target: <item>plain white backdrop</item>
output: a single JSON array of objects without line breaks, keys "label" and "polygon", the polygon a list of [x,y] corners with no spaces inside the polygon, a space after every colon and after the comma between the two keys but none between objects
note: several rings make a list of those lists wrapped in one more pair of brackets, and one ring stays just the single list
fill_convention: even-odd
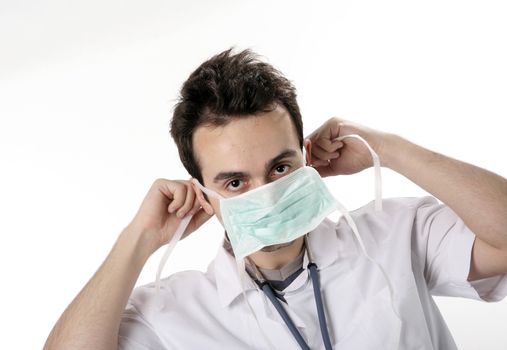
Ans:
[{"label": "plain white backdrop", "polygon": [[[203,60],[232,46],[254,49],[297,85],[306,135],[330,117],[337,116],[386,131],[398,133],[419,145],[507,176],[505,125],[507,114],[507,5],[502,1],[330,1],[326,2],[268,1],[5,1],[0,1],[0,241],[2,349],[40,349],[58,317],[103,261],[122,229],[129,223],[155,178],[188,179],[169,133],[169,122],[180,85]],[[460,349],[506,349],[507,300],[495,303],[440,297],[435,298]],[[177,246],[165,269],[165,275],[184,269],[204,270],[217,252],[223,231],[216,218]],[[334,194],[351,210],[373,199],[373,170],[369,169],[359,174],[326,179]],[[383,169],[384,196],[421,196],[427,193],[397,173]],[[138,285],[153,281],[162,250],[150,258],[138,281]]]}]

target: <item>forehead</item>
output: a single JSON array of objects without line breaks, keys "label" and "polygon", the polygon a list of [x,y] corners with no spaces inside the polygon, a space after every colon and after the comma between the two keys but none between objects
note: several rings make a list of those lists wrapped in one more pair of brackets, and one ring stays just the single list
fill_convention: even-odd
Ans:
[{"label": "forehead", "polygon": [[249,116],[239,117],[232,120],[224,126],[211,126],[203,125],[198,127],[193,134],[193,145],[194,153],[199,163],[204,181],[209,184],[210,179],[220,172],[225,171],[240,171],[252,173],[263,171],[265,163],[287,149],[299,150],[299,143],[296,131],[289,114],[283,107],[279,106],[272,111]]}]

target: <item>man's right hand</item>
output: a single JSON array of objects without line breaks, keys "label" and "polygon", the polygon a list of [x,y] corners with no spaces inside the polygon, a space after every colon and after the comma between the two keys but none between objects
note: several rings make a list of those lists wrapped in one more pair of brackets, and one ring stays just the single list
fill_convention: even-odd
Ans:
[{"label": "man's right hand", "polygon": [[[94,275],[70,304],[56,323],[47,340],[44,349],[50,350],[63,349],[115,349],[118,345],[118,330],[120,326],[122,313],[147,258],[156,250],[170,240],[185,215],[194,214],[184,233],[183,237],[193,232],[213,215],[212,207],[204,201],[203,195],[197,196],[190,181],[157,179],[150,188],[134,218],[120,234],[110,253]],[[201,201],[205,209],[201,209]]]},{"label": "man's right hand", "polygon": [[208,203],[201,203],[204,199],[196,195],[195,191],[190,181],[184,180],[169,180],[160,178],[155,180],[144,199],[138,211],[128,227],[134,231],[143,235],[143,239],[147,239],[152,247],[152,253],[163,245],[168,243],[173,236],[183,217],[187,215],[193,215],[192,219],[183,234],[182,239],[199,228],[199,227],[213,216],[213,211]]}]

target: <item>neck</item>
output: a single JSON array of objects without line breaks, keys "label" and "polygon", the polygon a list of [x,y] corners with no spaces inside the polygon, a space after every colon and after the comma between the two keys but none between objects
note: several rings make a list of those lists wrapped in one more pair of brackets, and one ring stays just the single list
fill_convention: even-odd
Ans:
[{"label": "neck", "polygon": [[304,243],[304,235],[291,242],[291,244],[276,250],[270,252],[268,251],[259,251],[254,253],[249,256],[249,259],[258,267],[266,269],[280,269],[295,259],[300,253]]}]

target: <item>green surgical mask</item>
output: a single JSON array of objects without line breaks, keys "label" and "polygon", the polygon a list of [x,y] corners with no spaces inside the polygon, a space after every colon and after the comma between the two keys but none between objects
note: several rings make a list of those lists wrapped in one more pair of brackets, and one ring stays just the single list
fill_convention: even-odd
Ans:
[{"label": "green surgical mask", "polygon": [[241,259],[267,246],[290,242],[313,230],[332,212],[336,210],[337,204],[319,174],[313,167],[304,166],[275,181],[233,197],[225,198],[213,191],[195,182],[204,193],[219,200],[220,208],[223,224],[231,243],[232,248],[237,259]]}]

